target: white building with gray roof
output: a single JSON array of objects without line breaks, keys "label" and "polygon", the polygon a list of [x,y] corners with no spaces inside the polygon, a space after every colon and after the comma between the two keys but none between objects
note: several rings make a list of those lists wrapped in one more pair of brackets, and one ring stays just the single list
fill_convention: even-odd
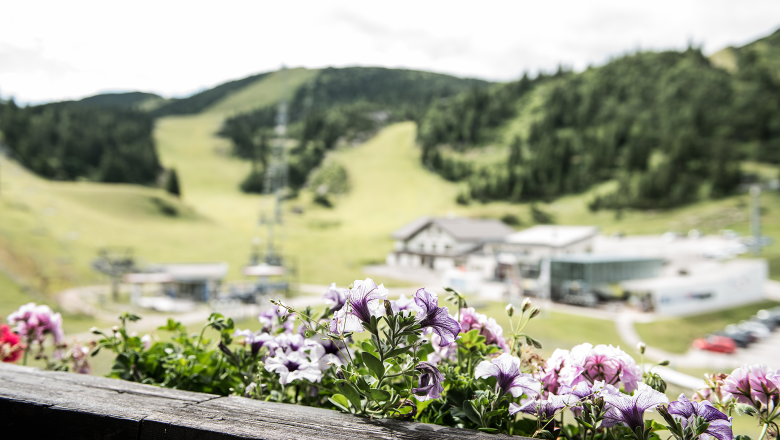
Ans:
[{"label": "white building with gray roof", "polygon": [[500,221],[492,219],[448,218],[423,217],[412,222],[392,233],[392,238],[396,239],[394,251],[387,256],[386,261],[389,266],[422,267],[437,270],[447,270],[466,263],[467,254],[481,249],[486,242],[501,241],[516,231]]}]

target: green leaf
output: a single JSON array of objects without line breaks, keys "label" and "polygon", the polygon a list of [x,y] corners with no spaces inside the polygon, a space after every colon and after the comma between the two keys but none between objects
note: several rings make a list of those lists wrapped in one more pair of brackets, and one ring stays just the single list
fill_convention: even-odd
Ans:
[{"label": "green leaf", "polygon": [[497,409],[499,410],[490,411],[485,414],[486,417],[493,417],[501,415],[507,410],[504,409]]},{"label": "green leaf", "polygon": [[470,420],[474,423],[478,425],[482,424],[481,418],[474,405],[473,401],[465,401],[463,405],[463,411]]},{"label": "green leaf", "polygon": [[409,406],[403,406],[397,409],[398,413],[403,416],[406,415],[410,414],[413,410],[414,409],[412,406],[408,405]]},{"label": "green leaf", "polygon": [[391,395],[390,393],[384,390],[378,389],[370,389],[369,393],[372,399],[376,401],[387,401],[390,399]]},{"label": "green leaf", "polygon": [[339,380],[335,383],[337,387],[345,397],[353,405],[355,409],[359,409],[361,406],[361,400],[360,395],[357,389],[350,383],[344,380]]},{"label": "green leaf", "polygon": [[554,440],[556,438],[555,437],[550,431],[546,430],[540,430],[535,433],[534,437],[538,437],[550,440]]},{"label": "green leaf", "polygon": [[361,348],[366,352],[375,352],[376,350],[374,346],[368,341],[363,341],[361,344]]},{"label": "green leaf", "polygon": [[405,346],[407,347],[397,348],[392,350],[387,353],[386,357],[389,358],[399,356],[408,352],[411,350],[412,346]]},{"label": "green leaf", "polygon": [[372,354],[364,351],[363,356],[363,361],[368,369],[380,380],[385,375],[384,366],[380,360]]},{"label": "green leaf", "polygon": [[575,417],[575,419],[578,423],[586,428],[591,429],[593,429],[593,425],[591,423],[587,422],[582,418],[578,417]]},{"label": "green leaf", "polygon": [[477,430],[493,434],[499,432],[499,430],[495,428],[483,428],[481,427]]},{"label": "green leaf", "polygon": [[341,410],[349,413],[349,402],[345,396],[340,394],[335,394],[327,399]]},{"label": "green leaf", "polygon": [[646,427],[650,427],[653,431],[668,430],[667,426],[660,423],[654,420],[647,420],[646,422],[645,420]]}]

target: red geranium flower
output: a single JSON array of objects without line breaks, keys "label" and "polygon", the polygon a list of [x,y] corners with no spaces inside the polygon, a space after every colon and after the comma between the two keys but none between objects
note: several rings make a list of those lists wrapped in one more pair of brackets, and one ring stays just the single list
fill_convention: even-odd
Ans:
[{"label": "red geranium flower", "polygon": [[13,332],[11,330],[5,323],[0,326],[0,360],[3,362],[17,362],[22,355],[26,346],[21,341],[20,336]]}]

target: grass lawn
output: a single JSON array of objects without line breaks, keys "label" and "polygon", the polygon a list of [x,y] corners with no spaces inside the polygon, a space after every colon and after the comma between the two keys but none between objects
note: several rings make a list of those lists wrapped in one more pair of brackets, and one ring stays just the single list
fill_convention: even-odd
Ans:
[{"label": "grass lawn", "polygon": [[[587,342],[594,345],[603,344],[611,344],[615,346],[620,346],[622,342],[618,334],[614,323],[610,321],[543,310],[541,314],[529,322],[524,329],[524,333],[540,341],[543,347],[541,354],[546,357],[550,356],[556,348],[571,349],[573,346]],[[482,307],[475,307],[477,311],[495,319],[502,327],[506,336],[511,333],[509,319],[505,312],[506,303],[489,303]],[[633,354],[633,347],[621,347],[627,352]],[[513,318],[517,326],[517,313]]]},{"label": "grass lawn", "polygon": [[35,300],[35,299],[26,293],[12,280],[0,272],[0,321],[5,322],[6,317],[11,313],[18,309],[19,306]]},{"label": "grass lawn", "polygon": [[737,323],[752,316],[759,310],[774,307],[780,304],[774,301],[764,301],[721,311],[692,316],[669,319],[635,325],[637,332],[648,345],[675,353],[686,353],[694,340],[711,332],[722,329],[728,325]]}]

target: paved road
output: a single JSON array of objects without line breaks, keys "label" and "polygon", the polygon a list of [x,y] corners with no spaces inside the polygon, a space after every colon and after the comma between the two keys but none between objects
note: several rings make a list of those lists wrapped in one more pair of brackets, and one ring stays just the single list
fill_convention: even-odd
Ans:
[{"label": "paved road", "polygon": [[[184,313],[162,313],[151,311],[147,313],[141,313],[142,319],[135,323],[128,323],[128,330],[143,334],[166,324],[169,317],[175,319],[186,326],[201,325],[205,323],[211,313],[216,311],[235,320],[245,319],[255,317],[263,310],[272,305],[262,305],[234,303],[226,304],[214,309],[204,304],[192,311]],[[58,302],[63,310],[75,314],[82,314],[95,317],[102,321],[119,323],[117,319],[119,313],[106,310],[93,306],[89,301],[99,294],[106,294],[109,290],[109,286],[100,285],[98,286],[85,286],[66,290],[57,295]],[[310,305],[315,307],[324,304],[320,294],[325,290],[320,290],[318,296],[301,296],[284,300],[287,305],[297,308],[301,308]],[[65,335],[67,340],[75,339],[84,340],[94,339],[95,335],[89,332],[81,332],[81,333]],[[103,332],[109,332],[111,328],[103,328]]]}]

